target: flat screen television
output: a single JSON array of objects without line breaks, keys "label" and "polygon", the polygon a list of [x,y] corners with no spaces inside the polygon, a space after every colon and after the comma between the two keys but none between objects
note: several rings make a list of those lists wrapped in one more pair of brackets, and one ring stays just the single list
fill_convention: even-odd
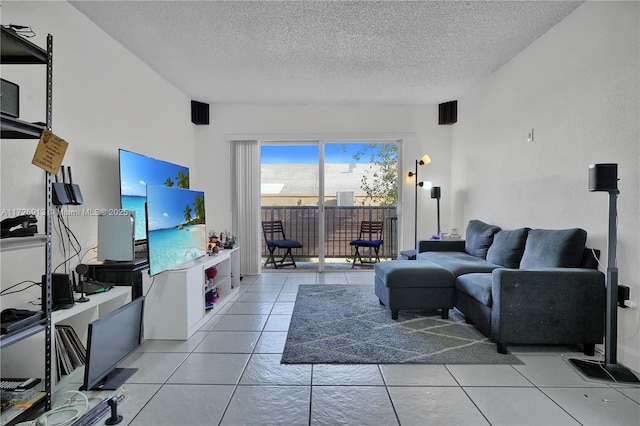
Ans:
[{"label": "flat screen television", "polygon": [[134,232],[136,241],[140,242],[146,239],[145,207],[146,197],[146,185],[150,184],[189,189],[189,169],[190,168],[121,149],[119,153],[120,198],[122,210],[135,211],[135,225]]},{"label": "flat screen television", "polygon": [[79,390],[116,390],[130,377],[136,372],[137,368],[118,368],[119,364],[123,361],[141,345],[143,332],[144,297],[139,297],[88,325],[88,334],[86,360],[83,385]]},{"label": "flat screen television", "polygon": [[155,275],[167,270],[172,269],[206,255],[206,237],[204,192],[200,191],[155,185],[147,185],[147,202],[146,206],[147,218],[147,245],[150,275]]}]

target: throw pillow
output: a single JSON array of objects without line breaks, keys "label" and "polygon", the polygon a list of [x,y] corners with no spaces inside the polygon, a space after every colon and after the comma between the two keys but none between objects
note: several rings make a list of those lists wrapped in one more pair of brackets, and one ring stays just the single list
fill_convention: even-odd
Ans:
[{"label": "throw pillow", "polygon": [[514,230],[502,230],[494,235],[493,243],[488,250],[486,260],[492,263],[503,266],[507,268],[518,268],[524,252],[528,233],[531,228],[522,228]]},{"label": "throw pillow", "polygon": [[555,267],[580,267],[587,236],[587,232],[584,229],[574,228],[573,229],[557,230],[552,230],[536,229],[530,230],[526,241],[524,254],[520,263],[520,268],[525,269]]},{"label": "throw pillow", "polygon": [[471,220],[467,227],[465,237],[465,251],[470,255],[484,259],[486,258],[487,252],[493,241],[494,235],[502,229],[497,226],[487,224],[479,220]]}]

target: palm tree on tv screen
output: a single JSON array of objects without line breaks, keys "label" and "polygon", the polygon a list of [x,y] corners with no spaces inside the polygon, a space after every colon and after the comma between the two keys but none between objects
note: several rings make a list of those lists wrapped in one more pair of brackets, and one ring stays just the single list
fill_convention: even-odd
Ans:
[{"label": "palm tree on tv screen", "polygon": [[188,189],[189,187],[189,174],[184,172],[184,170],[180,170],[177,177],[178,185],[179,188]]},{"label": "palm tree on tv screen", "polygon": [[185,207],[184,212],[185,224],[189,224],[189,223],[191,220],[192,210],[190,206],[190,205],[187,204]]},{"label": "palm tree on tv screen", "polygon": [[195,213],[197,221],[197,223],[203,223],[205,215],[205,208],[204,197],[199,195],[198,194],[195,198]]}]

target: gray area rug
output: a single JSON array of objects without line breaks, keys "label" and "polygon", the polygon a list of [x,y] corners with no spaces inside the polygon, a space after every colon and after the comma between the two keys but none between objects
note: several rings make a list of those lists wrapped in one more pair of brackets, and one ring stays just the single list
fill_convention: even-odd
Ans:
[{"label": "gray area rug", "polygon": [[463,315],[454,309],[450,310],[450,319],[442,320],[439,311],[400,311],[398,320],[392,321],[390,311],[380,304],[371,285],[300,285],[291,320],[281,363],[396,364],[404,363],[427,364],[523,364],[513,353],[504,355],[496,353],[496,345],[471,325],[465,323]]}]

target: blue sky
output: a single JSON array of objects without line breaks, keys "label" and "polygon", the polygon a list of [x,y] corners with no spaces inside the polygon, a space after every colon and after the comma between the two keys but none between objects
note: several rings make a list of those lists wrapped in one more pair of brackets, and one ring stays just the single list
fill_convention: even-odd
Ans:
[{"label": "blue sky", "polygon": [[149,230],[154,230],[172,228],[185,222],[184,211],[186,205],[190,205],[192,212],[192,219],[195,218],[195,198],[199,195],[204,198],[204,193],[199,191],[183,189],[158,185],[147,185],[147,198],[148,224]]},{"label": "blue sky", "polygon": [[[319,157],[319,147],[315,145],[281,146],[265,145],[261,147],[261,160],[262,164],[317,164]],[[368,158],[358,161],[353,158],[353,155],[368,144],[351,144],[336,143],[334,144],[325,144],[325,163],[369,163]]]},{"label": "blue sky", "polygon": [[182,166],[123,150],[120,150],[120,169],[121,195],[146,197],[146,185],[164,185],[167,177],[171,178],[177,186],[177,181],[178,171],[183,170],[187,175],[189,171],[188,167]]}]

